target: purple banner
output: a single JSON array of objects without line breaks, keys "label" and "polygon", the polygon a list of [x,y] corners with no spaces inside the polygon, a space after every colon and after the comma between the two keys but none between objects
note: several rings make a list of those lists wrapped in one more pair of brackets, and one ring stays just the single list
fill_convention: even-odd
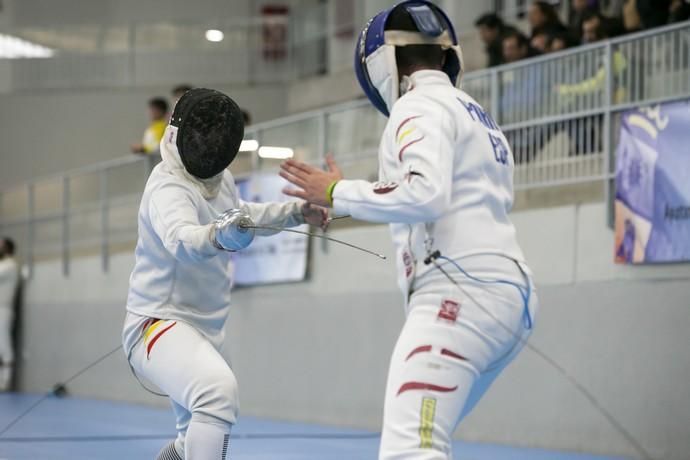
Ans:
[{"label": "purple banner", "polygon": [[633,264],[688,261],[690,257],[690,100],[627,111],[622,116],[620,139],[616,154],[615,247],[615,259],[617,263]]}]

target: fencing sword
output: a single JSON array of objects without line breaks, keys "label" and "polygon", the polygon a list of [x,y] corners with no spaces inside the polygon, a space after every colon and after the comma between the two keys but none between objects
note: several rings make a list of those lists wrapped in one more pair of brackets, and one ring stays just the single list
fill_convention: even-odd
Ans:
[{"label": "fencing sword", "polygon": [[[286,232],[305,235],[330,241],[340,244],[377,257],[383,260],[388,258],[384,255],[373,251],[339,239],[322,234],[318,234],[313,232],[303,231],[294,229],[275,226],[263,225],[251,225],[239,224],[238,227],[242,229],[257,229],[270,230],[280,232]],[[327,222],[338,219],[341,219],[350,216],[341,216],[334,218],[330,218]]]}]

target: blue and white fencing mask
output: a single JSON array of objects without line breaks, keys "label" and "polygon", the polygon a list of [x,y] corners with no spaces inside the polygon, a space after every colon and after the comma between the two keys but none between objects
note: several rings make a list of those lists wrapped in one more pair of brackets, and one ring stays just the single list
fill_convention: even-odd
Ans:
[{"label": "blue and white fencing mask", "polygon": [[[395,52],[396,47],[411,45],[439,45],[445,52],[445,58],[442,70],[447,74],[453,85],[459,86],[462,77],[463,65],[462,54],[453,25],[446,14],[437,6],[427,0],[407,0],[375,15],[366,25],[359,36],[355,52],[355,72],[362,89],[375,107],[388,117],[392,106],[401,95],[400,78]],[[400,8],[405,9],[414,23],[416,31],[386,29],[387,24],[392,12]]]}]

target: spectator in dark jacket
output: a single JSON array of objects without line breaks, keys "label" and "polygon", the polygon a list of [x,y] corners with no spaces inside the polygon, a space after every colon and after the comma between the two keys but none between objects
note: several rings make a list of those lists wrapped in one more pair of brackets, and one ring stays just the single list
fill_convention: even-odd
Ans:
[{"label": "spectator in dark jacket", "polygon": [[509,63],[514,62],[541,54],[531,46],[528,38],[518,30],[511,30],[504,35],[502,42],[502,53],[504,62]]},{"label": "spectator in dark jacket", "polygon": [[568,25],[570,34],[577,40],[581,40],[582,22],[587,14],[593,12],[598,12],[599,10],[598,2],[589,0],[572,0],[572,9],[570,13]]},{"label": "spectator in dark jacket", "polygon": [[690,3],[686,0],[672,0],[669,9],[669,14],[668,23],[674,23],[684,21],[690,19]]},{"label": "spectator in dark jacket", "polygon": [[528,11],[528,21],[530,25],[530,38],[532,38],[536,35],[545,31],[554,32],[566,31],[567,27],[562,23],[554,6],[545,1],[534,1],[531,5]]},{"label": "spectator in dark jacket", "polygon": [[492,13],[481,15],[475,22],[475,26],[478,30],[481,40],[485,45],[488,58],[488,66],[491,67],[504,63],[502,53],[502,42],[503,36],[508,29],[499,16]]},{"label": "spectator in dark jacket", "polygon": [[661,26],[668,23],[670,8],[672,0],[636,0],[637,10],[640,16],[641,24],[643,29],[648,29]]}]

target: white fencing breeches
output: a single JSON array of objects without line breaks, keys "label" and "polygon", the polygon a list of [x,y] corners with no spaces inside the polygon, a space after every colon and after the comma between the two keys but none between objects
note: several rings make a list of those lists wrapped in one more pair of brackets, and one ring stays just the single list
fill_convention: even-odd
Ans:
[{"label": "white fencing breeches", "polygon": [[14,361],[14,353],[12,343],[13,312],[11,307],[0,306],[0,391],[7,391],[11,383]]},{"label": "white fencing breeches", "polygon": [[201,333],[187,323],[171,320],[148,321],[142,326],[142,337],[131,351],[130,362],[137,375],[153,383],[170,397],[177,420],[178,437],[174,445],[179,455],[186,460],[226,460],[231,427],[236,422],[239,403],[237,383],[233,372],[218,351]]},{"label": "white fencing breeches", "polygon": [[[486,285],[463,281],[463,289],[500,321],[503,326],[454,286],[442,291],[433,291],[411,296],[409,313],[392,355],[386,391],[382,437],[379,460],[452,460],[452,435],[457,425],[475,406],[499,374],[521,350],[531,330],[526,327],[524,299],[515,287],[506,285]],[[528,310],[534,316],[539,303],[533,290]]]}]

